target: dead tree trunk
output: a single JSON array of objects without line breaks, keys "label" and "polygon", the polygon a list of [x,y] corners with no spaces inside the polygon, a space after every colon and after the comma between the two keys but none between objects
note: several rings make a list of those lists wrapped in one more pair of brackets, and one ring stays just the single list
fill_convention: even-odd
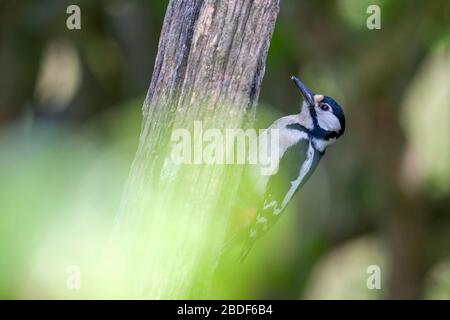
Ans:
[{"label": "dead tree trunk", "polygon": [[168,6],[160,38],[158,53],[148,94],[143,107],[143,123],[138,150],[130,172],[120,211],[115,223],[114,238],[115,264],[119,263],[126,274],[117,273],[111,281],[115,282],[119,292],[147,298],[174,298],[207,297],[206,290],[211,274],[218,259],[230,212],[230,207],[241,173],[238,167],[221,165],[177,165],[168,160],[172,143],[169,135],[177,128],[192,128],[194,121],[200,120],[203,128],[239,128],[251,125],[265,68],[265,61],[279,6],[279,0],[171,0]]}]

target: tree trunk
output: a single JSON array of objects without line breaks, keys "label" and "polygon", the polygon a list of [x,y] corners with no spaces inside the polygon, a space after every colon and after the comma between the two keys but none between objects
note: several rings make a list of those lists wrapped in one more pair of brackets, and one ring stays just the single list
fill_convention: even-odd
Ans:
[{"label": "tree trunk", "polygon": [[279,6],[279,0],[171,0],[168,6],[160,38],[159,47],[151,83],[143,108],[143,123],[138,150],[129,175],[119,214],[116,220],[108,261],[116,266],[111,279],[115,284],[118,294],[146,298],[205,298],[212,273],[218,261],[230,213],[230,208],[240,177],[240,166],[187,164],[177,165],[169,160],[173,144],[169,135],[177,128],[192,129],[194,121],[200,120],[203,128],[242,128],[252,124],[265,66],[265,61]]}]

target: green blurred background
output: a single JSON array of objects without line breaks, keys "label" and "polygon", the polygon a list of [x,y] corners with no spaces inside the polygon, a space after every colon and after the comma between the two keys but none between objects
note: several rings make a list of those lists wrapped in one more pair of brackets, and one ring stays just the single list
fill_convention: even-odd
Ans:
[{"label": "green blurred background", "polygon": [[[258,124],[266,125],[278,117],[299,111],[300,96],[288,78],[296,73],[314,90],[334,97],[345,108],[347,127],[344,137],[328,151],[325,159],[281,220],[254,250],[242,266],[230,259],[221,264],[206,298],[313,298],[326,299],[427,298],[450,299],[450,1],[398,1],[323,0],[319,1],[283,1],[270,48],[257,112]],[[167,1],[66,1],[58,0],[24,1],[0,1],[0,298],[67,298],[85,296],[66,288],[67,266],[75,265],[82,267],[94,264],[117,210],[126,177],[137,146],[141,122],[141,109],[150,80]],[[66,29],[66,6],[77,3],[81,8],[81,31]],[[381,7],[381,30],[368,30],[366,9],[372,3]],[[381,290],[367,289],[367,267],[375,264],[381,268]]]}]

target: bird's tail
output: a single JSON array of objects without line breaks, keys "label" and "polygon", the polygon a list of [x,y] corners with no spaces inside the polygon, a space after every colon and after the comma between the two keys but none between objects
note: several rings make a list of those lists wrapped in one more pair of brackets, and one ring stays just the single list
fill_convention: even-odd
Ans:
[{"label": "bird's tail", "polygon": [[[247,234],[243,234],[235,233],[230,238],[225,241],[222,247],[221,252],[221,257],[222,257],[228,253],[231,249],[243,240],[242,238]],[[242,250],[238,258],[239,263],[242,263],[245,259],[249,253],[253,246],[255,242],[255,239],[251,238],[247,238],[244,243]]]},{"label": "bird's tail", "polygon": [[242,263],[245,259],[249,253],[253,246],[255,242],[255,240],[251,238],[248,238],[245,242],[242,250],[238,258],[239,263]]},{"label": "bird's tail", "polygon": [[222,256],[228,253],[235,245],[238,239],[238,234],[236,233],[235,232],[232,236],[225,240],[224,244],[222,245],[221,252],[221,256]]}]

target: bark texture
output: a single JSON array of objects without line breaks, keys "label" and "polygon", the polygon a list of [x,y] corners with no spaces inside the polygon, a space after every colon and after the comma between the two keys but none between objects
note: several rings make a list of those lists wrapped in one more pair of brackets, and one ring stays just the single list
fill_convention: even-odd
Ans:
[{"label": "bark texture", "polygon": [[121,242],[127,241],[133,252],[127,255],[140,259],[126,258],[132,269],[136,270],[136,263],[140,266],[134,281],[137,295],[154,298],[205,297],[202,293],[218,259],[229,216],[228,209],[232,202],[233,194],[240,178],[240,170],[227,170],[225,166],[177,166],[167,161],[170,150],[170,134],[174,128],[191,128],[194,120],[201,120],[204,127],[225,128],[245,127],[251,124],[254,118],[256,105],[264,72],[265,61],[279,8],[279,0],[171,0],[168,6],[160,38],[159,47],[151,82],[143,109],[143,122],[139,146],[131,170],[114,232]]}]

